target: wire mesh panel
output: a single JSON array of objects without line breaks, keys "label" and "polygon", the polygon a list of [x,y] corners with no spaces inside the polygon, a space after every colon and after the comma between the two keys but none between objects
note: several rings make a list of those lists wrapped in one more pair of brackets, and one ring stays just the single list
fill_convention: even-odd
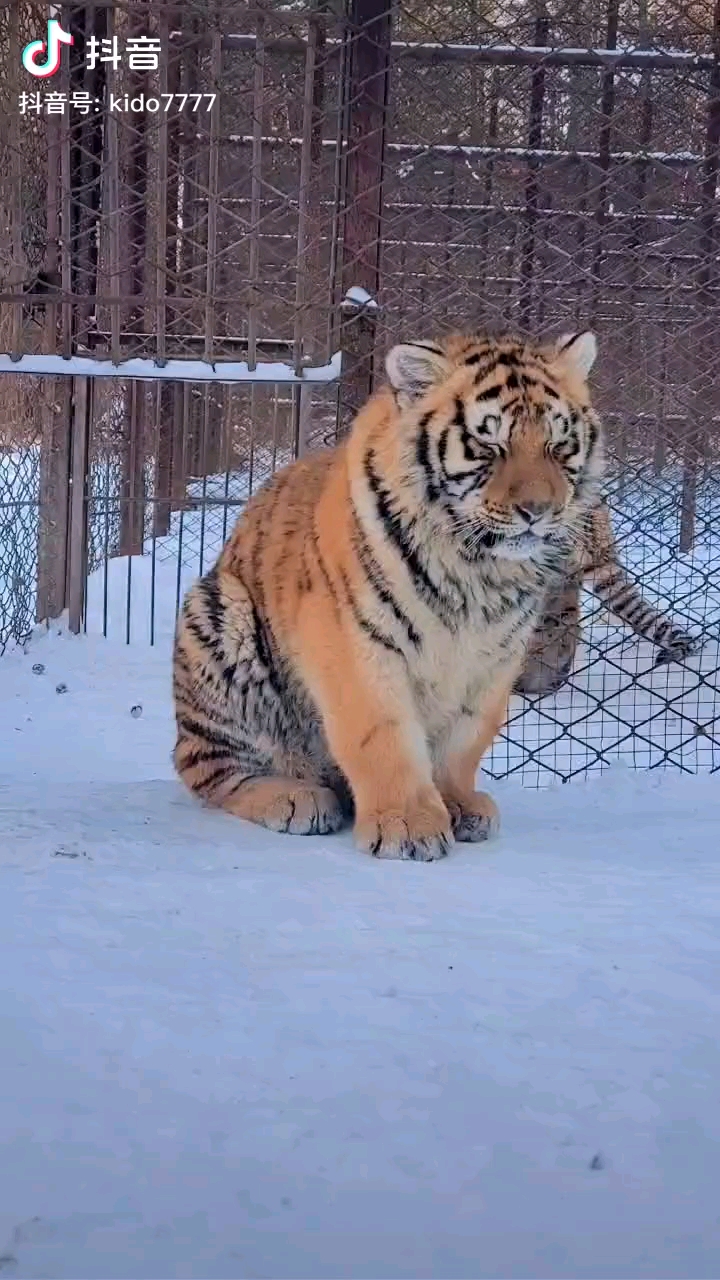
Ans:
[{"label": "wire mesh panel", "polygon": [[0,392],[3,405],[9,410],[0,447],[0,652],[12,640],[24,640],[30,633],[35,621],[38,544],[40,440],[30,421],[23,420],[24,398],[16,379],[0,379]]},{"label": "wire mesh panel", "polygon": [[[0,90],[7,127],[0,141],[0,348],[9,359],[55,354],[115,362],[118,378],[0,372],[0,645],[25,638],[34,622],[69,609],[71,623],[136,640],[165,637],[185,583],[210,564],[248,495],[286,460],[341,436],[382,374],[384,352],[395,340],[430,337],[460,326],[553,335],[589,324],[598,332],[601,352],[593,384],[611,444],[607,492],[620,558],[645,600],[698,637],[698,654],[654,668],[657,646],[611,617],[591,591],[574,588],[582,614],[572,668],[555,691],[518,698],[488,767],[541,784],[624,759],[639,766],[718,767],[720,548],[717,541],[719,404],[717,190],[720,131],[720,6],[601,0],[548,5],[528,0],[499,5],[482,0],[324,0],[254,5],[227,0],[60,5],[56,18],[73,39],[52,79],[33,78],[22,65],[21,49],[47,31],[48,7],[26,2],[0,8]],[[341,382],[208,383],[202,372],[230,362],[252,374],[270,360],[298,380],[340,352]],[[153,382],[127,377],[132,359],[153,361]]]},{"label": "wire mesh panel", "polygon": [[[612,619],[589,592],[583,593],[581,640],[572,672],[556,695],[517,699],[505,736],[491,755],[489,771],[544,782],[567,778],[618,759],[647,767],[669,762],[686,769],[718,766],[718,660],[720,547],[712,518],[718,504],[718,369],[716,193],[720,123],[720,10],[717,6],[553,5],[416,4],[401,0],[382,32],[368,2],[365,28],[389,83],[378,146],[383,228],[376,274],[361,279],[377,303],[370,321],[374,356],[398,337],[427,338],[457,326],[554,334],[590,325],[599,333],[601,355],[593,385],[609,436],[608,494],[620,556],[644,599],[698,636],[703,648],[695,659],[654,669],[655,648]],[[363,360],[362,396],[378,372],[367,357]]]},{"label": "wire mesh panel", "polygon": [[[272,385],[255,390],[244,386],[207,387],[161,383],[152,387],[136,382],[113,383],[113,398],[102,416],[99,403],[94,411],[90,453],[88,520],[90,543],[83,626],[113,637],[152,643],[170,636],[182,595],[192,581],[213,564],[249,495],[295,456],[295,398]],[[145,429],[131,428],[128,441],[140,443],[128,469],[124,452],[120,459],[102,430],[118,414],[130,427],[139,416]],[[161,405],[166,394],[176,399],[176,429],[167,452],[162,431]],[[218,411],[219,430],[208,432],[206,400]],[[268,431],[253,430],[254,416],[269,423]],[[192,430],[194,414],[198,427]]]}]

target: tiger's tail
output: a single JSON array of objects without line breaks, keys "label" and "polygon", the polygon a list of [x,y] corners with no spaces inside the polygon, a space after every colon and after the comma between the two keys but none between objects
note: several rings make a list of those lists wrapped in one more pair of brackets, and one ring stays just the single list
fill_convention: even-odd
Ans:
[{"label": "tiger's tail", "polygon": [[658,666],[675,661],[681,662],[697,651],[698,641],[691,633],[679,626],[666,614],[648,603],[638,585],[631,581],[623,567],[615,560],[593,568],[590,574],[590,583],[593,593],[607,609],[621,621],[631,627],[635,634],[656,646],[658,650],[654,665]]}]

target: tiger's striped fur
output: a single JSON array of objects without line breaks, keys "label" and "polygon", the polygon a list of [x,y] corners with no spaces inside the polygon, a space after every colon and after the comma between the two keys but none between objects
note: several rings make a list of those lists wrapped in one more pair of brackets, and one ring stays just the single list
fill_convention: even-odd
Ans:
[{"label": "tiger's striped fur", "polygon": [[586,378],[595,357],[595,339],[586,332],[544,349],[515,340],[456,336],[444,343],[395,346],[386,360],[390,384],[369,399],[343,445],[290,464],[251,499],[214,567],[189,590],[178,621],[173,668],[177,737],[174,759],[180,778],[204,802],[276,830],[300,833],[332,831],[354,814],[357,845],[377,856],[429,860],[444,855],[453,839],[482,840],[497,827],[498,812],[490,796],[474,791],[478,764],[504,722],[509,698],[544,601],[563,566],[586,511],[595,501],[602,468],[601,428],[589,401]]},{"label": "tiger's striped fur", "polygon": [[577,645],[581,637],[581,591],[584,580],[604,606],[642,638],[657,646],[656,666],[673,661],[682,661],[696,650],[696,642],[693,636],[647,602],[637,584],[633,583],[620,563],[609,511],[606,502],[600,501],[588,512],[582,527],[578,552],[571,558],[563,584],[548,597],[542,617],[531,640],[524,668],[515,686],[517,692],[539,697],[554,693],[562,686],[571,671]]}]

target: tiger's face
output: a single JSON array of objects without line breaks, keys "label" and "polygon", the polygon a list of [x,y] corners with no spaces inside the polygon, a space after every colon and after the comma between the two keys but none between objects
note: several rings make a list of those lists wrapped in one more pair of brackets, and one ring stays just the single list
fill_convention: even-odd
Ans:
[{"label": "tiger's face", "polygon": [[590,404],[586,381],[597,351],[594,335],[587,332],[560,339],[553,349],[536,347],[512,338],[493,339],[453,337],[443,345],[421,343],[396,346],[387,357],[387,371],[400,411],[404,466],[422,491],[422,500],[436,511],[446,529],[459,538],[466,556],[490,555],[513,559],[535,558],[566,541],[583,513],[595,499],[603,465],[600,423]]}]

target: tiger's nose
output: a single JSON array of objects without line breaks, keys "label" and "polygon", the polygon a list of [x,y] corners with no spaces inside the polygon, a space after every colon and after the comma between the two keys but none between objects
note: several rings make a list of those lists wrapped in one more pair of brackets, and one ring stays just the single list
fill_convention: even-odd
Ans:
[{"label": "tiger's nose", "polygon": [[524,500],[522,503],[515,503],[515,510],[517,515],[525,521],[530,526],[536,523],[551,512],[553,504],[549,501]]}]

